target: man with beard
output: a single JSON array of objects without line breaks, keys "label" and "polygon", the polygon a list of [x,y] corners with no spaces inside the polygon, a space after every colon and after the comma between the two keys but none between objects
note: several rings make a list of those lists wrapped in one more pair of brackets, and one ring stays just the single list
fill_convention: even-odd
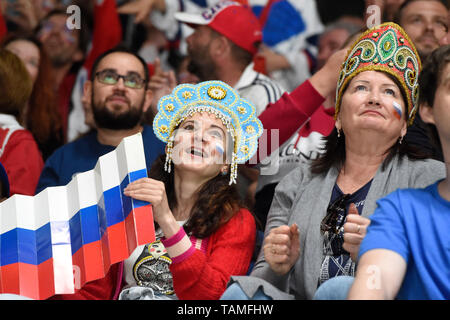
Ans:
[{"label": "man with beard", "polygon": [[200,81],[215,80],[220,80],[228,84],[237,90],[241,96],[254,104],[258,116],[269,103],[273,103],[279,99],[284,91],[280,86],[268,77],[254,70],[253,59],[262,40],[262,31],[258,20],[249,8],[236,2],[228,1],[223,1],[199,14],[194,14],[183,12],[176,13],[175,18],[179,21],[185,23],[195,30],[186,40],[188,47],[188,54],[189,60],[188,71],[197,76]]},{"label": "man with beard", "polygon": [[[255,107],[257,116],[262,113],[268,104],[276,102],[285,91],[281,86],[263,74],[255,71],[253,60],[262,40],[262,33],[261,26],[257,18],[249,8],[233,1],[222,1],[199,14],[180,12],[175,13],[175,18],[193,28],[193,33],[186,38],[189,62],[187,69],[191,73],[198,77],[200,81],[215,80],[221,80],[236,89],[241,97],[250,101]],[[240,174],[237,182],[239,191],[249,207],[254,205],[254,193],[259,172],[255,169],[240,166]]]},{"label": "man with beard", "polygon": [[[436,49],[440,47],[440,40],[446,36],[448,31],[448,5],[446,1],[436,0],[406,0],[400,7],[396,15],[395,21],[402,26],[413,42],[416,47],[423,64],[427,57]],[[430,139],[427,127],[422,120],[420,114],[417,113],[413,124],[408,130],[405,139],[411,145],[417,148],[421,152],[426,154],[438,160],[443,161],[443,156],[440,147],[437,143]]]},{"label": "man with beard", "polygon": [[85,94],[91,97],[91,103],[96,129],[83,137],[65,145],[55,151],[53,155],[49,157],[41,174],[36,191],[37,193],[50,186],[59,186],[68,184],[76,173],[88,171],[94,168],[99,157],[115,149],[125,137],[141,132],[143,139],[146,158],[148,169],[159,154],[164,152],[164,144],[159,141],[154,134],[152,127],[148,125],[142,125],[141,121],[144,113],[149,107],[152,100],[152,91],[147,88],[149,76],[146,64],[140,57],[125,49],[115,48],[104,53],[94,63],[90,80],[85,83]]}]

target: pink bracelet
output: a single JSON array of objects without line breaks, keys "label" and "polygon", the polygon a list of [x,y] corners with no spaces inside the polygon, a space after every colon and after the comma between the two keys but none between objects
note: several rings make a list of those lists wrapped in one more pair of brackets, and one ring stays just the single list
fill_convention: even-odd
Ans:
[{"label": "pink bracelet", "polygon": [[189,248],[189,249],[180,255],[175,257],[171,258],[172,259],[172,263],[175,264],[180,263],[188,258],[195,253],[196,249],[193,245]]},{"label": "pink bracelet", "polygon": [[167,248],[168,247],[170,247],[181,241],[186,234],[184,228],[182,227],[180,227],[179,231],[175,234],[169,238],[167,240],[164,236],[161,240],[162,244]]}]

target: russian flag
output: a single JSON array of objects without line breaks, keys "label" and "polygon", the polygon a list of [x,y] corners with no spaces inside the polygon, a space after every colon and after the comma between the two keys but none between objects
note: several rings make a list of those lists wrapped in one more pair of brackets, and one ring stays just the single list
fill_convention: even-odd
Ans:
[{"label": "russian flag", "polygon": [[20,294],[29,297],[34,298],[42,296],[50,296],[54,293],[54,289],[52,288],[53,272],[51,232],[48,213],[40,214],[36,214],[33,197],[19,195],[15,195],[2,203],[0,207],[0,287],[2,293],[9,293]]},{"label": "russian flag", "polygon": [[93,170],[77,174],[67,186],[47,188],[34,197],[15,195],[0,204],[0,293],[13,293],[36,299],[45,299],[55,294],[70,294],[81,288],[85,283],[104,277],[112,264],[125,260],[137,246],[153,242],[155,237],[152,209],[149,203],[134,200],[123,195],[123,190],[128,183],[147,176],[146,166],[141,133],[127,138],[113,151],[99,158],[97,164]]}]

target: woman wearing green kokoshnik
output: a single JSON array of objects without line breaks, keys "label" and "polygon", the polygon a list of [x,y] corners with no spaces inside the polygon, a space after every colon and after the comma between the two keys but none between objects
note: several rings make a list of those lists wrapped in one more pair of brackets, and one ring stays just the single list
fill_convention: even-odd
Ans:
[{"label": "woman wearing green kokoshnik", "polygon": [[[341,276],[353,277],[357,268],[356,261],[358,251],[378,199],[399,188],[418,188],[426,186],[445,176],[444,164],[426,158],[411,148],[403,138],[414,119],[418,104],[418,77],[421,67],[420,59],[412,42],[401,27],[393,23],[386,23],[364,32],[349,50],[340,72],[336,90],[335,129],[326,139],[325,152],[311,166],[294,169],[277,187],[268,217],[263,248],[250,276],[234,276],[222,299],[330,299],[334,297],[321,294],[329,280]],[[338,293],[348,288],[337,287],[330,291]]]}]

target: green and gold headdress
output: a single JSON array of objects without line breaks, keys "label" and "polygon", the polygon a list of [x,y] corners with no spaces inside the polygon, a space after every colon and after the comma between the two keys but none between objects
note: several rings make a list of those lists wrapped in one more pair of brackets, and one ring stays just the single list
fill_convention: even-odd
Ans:
[{"label": "green and gold headdress", "polygon": [[413,123],[418,104],[418,95],[419,91],[418,80],[419,73],[421,69],[421,63],[420,58],[413,43],[403,29],[398,25],[394,23],[386,23],[368,30],[361,35],[349,51],[341,70],[336,91],[336,116],[339,113],[343,92],[352,78],[361,72],[371,70],[385,72],[395,77],[400,82],[402,91],[407,99],[407,104],[408,116],[407,120],[409,125]]},{"label": "green and gold headdress", "polygon": [[233,141],[233,150],[231,164],[230,184],[236,182],[237,172],[237,164],[242,164],[249,160],[256,152],[259,138],[263,131],[262,123],[256,116],[254,106],[248,101],[239,97],[238,93],[233,88],[221,81],[206,81],[195,85],[191,84],[183,84],[176,87],[171,94],[161,98],[158,103],[158,112],[153,121],[153,128],[155,133],[158,138],[167,144],[166,161],[166,170],[170,172],[170,166],[173,144],[173,138],[174,130],[188,117],[198,112],[208,112],[216,115],[222,122],[231,136]]}]

